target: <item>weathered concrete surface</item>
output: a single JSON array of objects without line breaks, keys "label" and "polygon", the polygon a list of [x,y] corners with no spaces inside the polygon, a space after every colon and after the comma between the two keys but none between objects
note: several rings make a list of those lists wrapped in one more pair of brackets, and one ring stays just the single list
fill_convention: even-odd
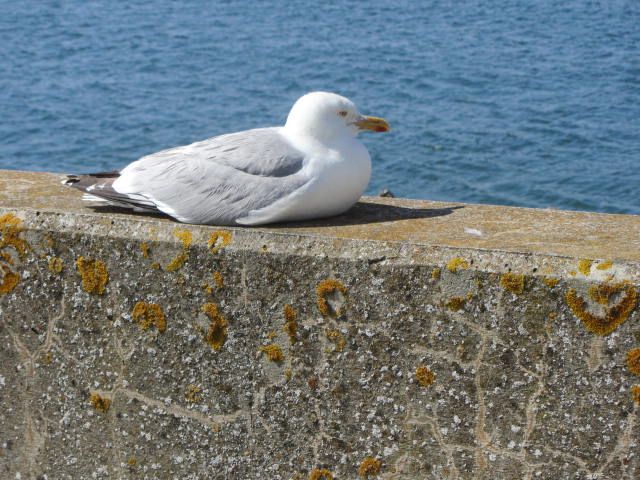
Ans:
[{"label": "weathered concrete surface", "polygon": [[488,479],[630,479],[639,477],[640,349],[638,290],[640,283],[640,217],[368,198],[344,216],[319,222],[255,229],[225,229],[178,224],[165,219],[82,208],[78,193],[60,186],[56,175],[1,171],[0,180],[0,478],[269,478],[296,479],[319,478],[353,479],[370,472],[369,478]]}]

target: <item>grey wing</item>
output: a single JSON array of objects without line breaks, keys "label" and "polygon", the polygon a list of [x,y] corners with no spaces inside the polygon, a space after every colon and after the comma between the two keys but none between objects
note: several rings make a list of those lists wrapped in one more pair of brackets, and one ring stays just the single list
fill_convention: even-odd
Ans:
[{"label": "grey wing", "polygon": [[289,144],[276,129],[257,129],[217,137],[190,145],[167,150],[142,158],[125,168],[112,186],[120,193],[127,195],[141,195],[155,204],[158,209],[184,222],[206,224],[234,224],[237,219],[246,216],[249,212],[264,208],[289,195],[306,184],[310,179],[303,174],[304,154]]}]

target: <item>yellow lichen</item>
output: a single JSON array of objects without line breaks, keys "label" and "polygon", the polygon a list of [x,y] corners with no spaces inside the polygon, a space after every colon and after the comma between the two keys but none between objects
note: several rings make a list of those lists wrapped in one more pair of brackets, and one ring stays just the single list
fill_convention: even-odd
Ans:
[{"label": "yellow lichen", "polygon": [[280,362],[284,360],[284,355],[281,348],[278,345],[272,344],[264,346],[263,345],[260,349],[261,352],[265,353],[270,361],[276,362]]},{"label": "yellow lichen", "polygon": [[82,281],[82,286],[85,291],[89,293],[102,295],[105,291],[105,287],[109,280],[109,275],[105,264],[100,260],[87,258],[80,256],[76,261],[76,266],[81,277]]},{"label": "yellow lichen", "polygon": [[177,270],[181,268],[186,262],[188,258],[189,248],[192,242],[192,234],[189,230],[174,229],[174,236],[180,240],[182,244],[182,251],[173,258],[165,268],[167,271],[172,272]]},{"label": "yellow lichen", "polygon": [[640,376],[640,348],[636,348],[628,352],[626,361],[628,370],[635,375]]},{"label": "yellow lichen", "polygon": [[94,392],[90,394],[90,402],[95,410],[101,413],[106,413],[109,409],[111,404],[111,400],[106,397],[102,397],[98,392]]},{"label": "yellow lichen", "polygon": [[591,285],[588,290],[589,297],[593,300],[602,305],[608,305],[612,297],[616,294],[620,292],[622,284],[616,284],[602,283],[604,284]]},{"label": "yellow lichen", "polygon": [[[22,220],[12,214],[8,213],[0,216],[0,249],[7,248],[13,248],[21,258],[25,256],[30,247],[28,243],[19,236],[24,229],[22,225]],[[8,294],[14,290],[20,281],[20,275],[11,267],[14,263],[9,252],[0,252],[0,295]]]},{"label": "yellow lichen", "polygon": [[201,390],[199,386],[193,384],[189,384],[185,391],[185,400],[189,403],[197,403],[201,402],[202,398],[200,394]]},{"label": "yellow lichen", "polygon": [[381,469],[382,463],[381,461],[373,457],[369,456],[364,459],[360,465],[358,471],[359,477],[368,479],[370,476],[374,476],[378,475]]},{"label": "yellow lichen", "polygon": [[436,267],[436,268],[433,269],[431,273],[431,278],[435,280],[436,280],[440,279],[441,275],[441,269]]},{"label": "yellow lichen", "polygon": [[274,330],[268,331],[266,335],[269,340],[272,340],[277,337],[277,332]]},{"label": "yellow lichen", "polygon": [[161,270],[161,266],[159,262],[154,262],[151,264],[151,268],[158,270]]},{"label": "yellow lichen", "polygon": [[127,461],[127,463],[129,467],[133,467],[136,466],[137,462],[137,459],[134,457],[130,457]]},{"label": "yellow lichen", "polygon": [[613,266],[613,262],[609,260],[599,263],[596,267],[596,269],[601,270],[607,270],[611,268]]},{"label": "yellow lichen", "polygon": [[334,279],[328,279],[320,282],[316,288],[317,298],[317,306],[322,315],[335,317],[339,316],[343,313],[341,308],[334,309],[329,303],[327,299],[328,295],[342,294],[345,298],[347,295],[347,289],[342,283]]},{"label": "yellow lichen", "polygon": [[588,259],[581,259],[578,264],[578,271],[581,273],[585,276],[589,276],[590,275],[591,267],[593,263],[593,261]]},{"label": "yellow lichen", "polygon": [[24,229],[21,219],[10,213],[0,216],[0,248],[11,247],[17,251],[20,257],[24,257],[30,248],[28,243],[19,236]]},{"label": "yellow lichen", "polygon": [[153,324],[157,329],[161,333],[166,330],[166,319],[161,307],[154,303],[147,303],[139,300],[134,307],[132,313],[132,317],[134,321],[138,322],[139,326],[144,330],[149,329]]},{"label": "yellow lichen", "polygon": [[428,367],[424,366],[419,366],[416,370],[415,375],[417,380],[422,387],[427,387],[434,383],[435,379],[435,375]]},{"label": "yellow lichen", "polygon": [[212,254],[216,254],[223,248],[227,246],[231,243],[232,237],[231,232],[224,230],[219,230],[212,233],[211,234],[208,241],[208,246],[209,250]]},{"label": "yellow lichen", "polygon": [[205,303],[202,308],[202,311],[210,318],[210,324],[204,338],[207,343],[215,350],[220,350],[226,341],[228,324],[226,320],[219,312],[217,305],[213,303]]},{"label": "yellow lichen", "polygon": [[64,263],[62,259],[54,256],[49,259],[48,264],[48,268],[52,273],[56,273],[57,274],[61,273],[64,267]]},{"label": "yellow lichen", "polygon": [[346,340],[340,331],[336,330],[327,329],[326,334],[327,338],[334,344],[334,352],[342,352],[346,344]]},{"label": "yellow lichen", "polygon": [[447,301],[445,305],[449,310],[456,311],[460,310],[464,307],[466,300],[465,298],[459,297],[452,297]]},{"label": "yellow lichen", "polygon": [[290,369],[286,369],[284,372],[285,377],[288,381],[291,380],[291,379],[293,375],[293,370],[289,368]]},{"label": "yellow lichen", "polygon": [[589,331],[598,335],[604,336],[609,334],[616,330],[618,326],[625,322],[637,304],[638,296],[637,290],[630,284],[621,283],[611,286],[622,294],[622,298],[614,305],[608,308],[605,307],[605,313],[603,317],[594,314],[587,310],[587,305],[584,299],[580,297],[575,289],[570,289],[567,293],[565,298],[568,305],[576,317],[580,319]]},{"label": "yellow lichen", "polygon": [[500,285],[505,289],[515,294],[519,295],[523,293],[525,285],[525,279],[524,274],[515,274],[510,272],[502,275],[500,281]]},{"label": "yellow lichen", "polygon": [[543,277],[543,281],[548,287],[552,288],[556,287],[559,283],[560,281],[559,279],[554,277],[546,276],[547,277]]},{"label": "yellow lichen", "polygon": [[140,244],[140,248],[142,252],[143,257],[145,258],[149,258],[150,254],[150,249],[149,245],[145,242],[143,242]]},{"label": "yellow lichen", "polygon": [[331,472],[327,469],[314,469],[310,472],[309,479],[310,480],[334,480],[334,478]]},{"label": "yellow lichen", "polygon": [[453,273],[457,272],[458,269],[468,269],[469,267],[469,263],[464,259],[460,257],[454,257],[448,262],[447,267],[448,270]]},{"label": "yellow lichen", "polygon": [[0,263],[0,295],[8,294],[13,291],[19,282],[20,278],[18,274],[12,271],[9,266],[4,264]]},{"label": "yellow lichen", "polygon": [[216,271],[215,270],[212,275],[217,288],[219,289],[223,289],[224,287],[224,280],[220,272]]},{"label": "yellow lichen", "polygon": [[640,385],[635,385],[631,387],[631,392],[633,401],[637,404],[640,405]]},{"label": "yellow lichen", "polygon": [[297,320],[297,314],[294,308],[291,305],[287,304],[284,307],[284,313],[285,323],[283,328],[290,340],[291,346],[297,342],[297,331],[298,327]]},{"label": "yellow lichen", "polygon": [[48,365],[52,363],[53,361],[53,356],[51,352],[52,351],[48,351],[42,354],[42,361],[43,363]]}]

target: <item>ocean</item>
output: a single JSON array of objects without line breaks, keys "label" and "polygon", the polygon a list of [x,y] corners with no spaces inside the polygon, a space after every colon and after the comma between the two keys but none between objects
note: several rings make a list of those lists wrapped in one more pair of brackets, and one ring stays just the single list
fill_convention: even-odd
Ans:
[{"label": "ocean", "polygon": [[306,91],[329,90],[350,97],[364,113],[386,117],[393,129],[391,133],[362,135],[373,159],[373,175],[367,193],[375,195],[386,187],[398,197],[619,213],[640,213],[640,1],[522,0],[315,2],[296,0],[285,2],[137,1],[117,2],[79,0],[23,2],[0,0],[0,168],[79,173],[119,168],[145,154],[237,130],[282,124],[292,103]]}]

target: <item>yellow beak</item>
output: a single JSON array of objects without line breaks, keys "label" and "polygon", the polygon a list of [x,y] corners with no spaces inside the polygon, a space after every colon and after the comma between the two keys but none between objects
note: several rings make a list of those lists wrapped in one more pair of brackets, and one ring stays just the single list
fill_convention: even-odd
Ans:
[{"label": "yellow beak", "polygon": [[388,132],[390,129],[390,127],[386,120],[382,118],[371,116],[361,116],[361,118],[354,123],[357,127],[363,130],[369,130],[377,132]]}]

